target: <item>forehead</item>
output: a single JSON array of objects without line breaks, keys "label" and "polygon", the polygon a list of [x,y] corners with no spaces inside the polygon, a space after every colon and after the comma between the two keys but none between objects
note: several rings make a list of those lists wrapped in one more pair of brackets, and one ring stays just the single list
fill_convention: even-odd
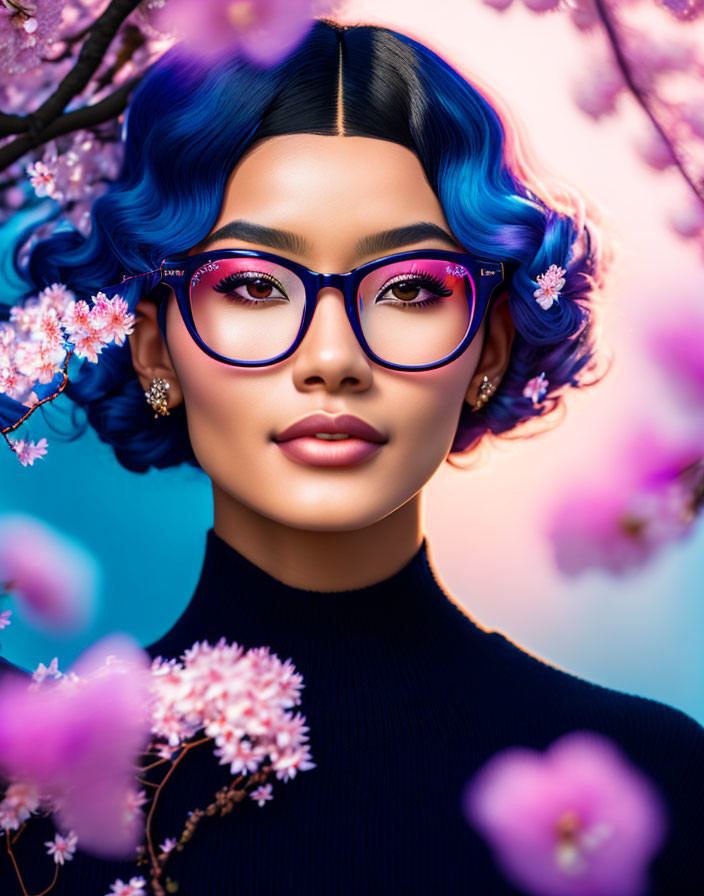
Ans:
[{"label": "forehead", "polygon": [[[353,246],[360,236],[418,221],[429,221],[449,230],[442,208],[427,179],[418,157],[407,148],[393,142],[371,138],[299,134],[267,138],[254,145],[238,163],[228,179],[218,220],[210,232],[235,219],[242,219],[299,233],[320,257],[331,253],[340,259],[340,253]],[[312,261],[311,252],[301,251],[300,256]]]}]

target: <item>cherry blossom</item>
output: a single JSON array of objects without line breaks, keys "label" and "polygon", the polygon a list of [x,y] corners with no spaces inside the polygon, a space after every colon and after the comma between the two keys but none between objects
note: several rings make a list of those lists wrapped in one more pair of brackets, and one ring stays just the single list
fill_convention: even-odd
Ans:
[{"label": "cherry blossom", "polygon": [[267,783],[251,791],[249,795],[252,799],[257,801],[259,806],[263,807],[266,801],[273,799],[272,792],[272,787],[271,783]]},{"label": "cherry blossom", "polygon": [[538,289],[534,291],[534,295],[538,303],[543,310],[549,309],[555,301],[559,300],[560,292],[566,281],[564,277],[566,270],[556,264],[552,264],[545,272],[536,278],[539,285]]},{"label": "cherry blossom", "polygon": [[576,731],[557,739],[544,754],[522,747],[509,748],[491,757],[466,785],[462,802],[467,820],[489,841],[497,863],[511,883],[525,893],[537,896],[639,896],[646,891],[649,864],[664,841],[667,823],[665,803],[649,778],[627,760],[611,741],[596,732]]},{"label": "cherry blossom", "polygon": [[253,648],[246,652],[237,643],[229,644],[222,637],[214,646],[205,641],[197,642],[183,653],[183,662],[156,657],[152,664],[152,733],[176,748],[202,730],[215,741],[214,753],[222,764],[229,764],[232,774],[257,771],[267,756],[278,779],[288,781],[299,772],[316,767],[310,758],[305,719],[298,712],[293,716],[286,710],[299,703],[302,679],[288,659],[284,664],[266,648]]},{"label": "cherry blossom", "polygon": [[36,443],[22,439],[16,440],[10,440],[12,448],[16,453],[20,462],[24,466],[33,466],[34,460],[43,457],[47,451],[48,443],[46,438],[44,436]]},{"label": "cherry blossom", "polygon": [[12,610],[5,610],[0,613],[0,630],[1,630],[7,627],[11,624],[11,620]]},{"label": "cherry blossom", "polygon": [[[67,361],[69,348],[75,357],[97,364],[99,354],[109,344],[123,345],[126,337],[132,333],[137,318],[128,309],[127,303],[117,294],[110,296],[101,291],[91,297],[92,305],[84,300],[76,300],[74,293],[61,283],[54,283],[42,290],[39,294],[10,309],[9,322],[0,323],[0,392],[32,409],[37,406],[39,399],[34,388],[38,384],[52,384],[58,376],[63,376],[63,368]],[[36,443],[23,440],[12,440],[5,435],[6,441],[24,466],[33,465],[33,460],[46,454],[46,438]]]},{"label": "cherry blossom", "polygon": [[167,838],[159,847],[162,853],[166,855],[174,849],[178,842],[176,838]]},{"label": "cherry blossom", "polygon": [[63,865],[65,861],[71,860],[74,855],[78,838],[73,830],[65,837],[57,833],[53,841],[47,841],[43,844],[48,847],[47,851],[49,855],[53,855],[55,862]]},{"label": "cherry blossom", "polygon": [[544,370],[539,376],[534,377],[527,381],[522,393],[523,397],[530,398],[534,406],[540,403],[540,402],[547,392],[549,383],[545,376]]},{"label": "cherry blossom", "polygon": [[146,881],[144,877],[138,876],[130,878],[129,883],[124,883],[121,879],[117,879],[111,886],[110,892],[104,896],[147,896],[146,887]]},{"label": "cherry blossom", "polygon": [[74,540],[69,539],[47,524],[27,514],[6,514],[0,516],[0,583],[15,594],[18,607],[31,624],[49,631],[78,631],[89,623],[94,613],[99,569],[93,556]]}]

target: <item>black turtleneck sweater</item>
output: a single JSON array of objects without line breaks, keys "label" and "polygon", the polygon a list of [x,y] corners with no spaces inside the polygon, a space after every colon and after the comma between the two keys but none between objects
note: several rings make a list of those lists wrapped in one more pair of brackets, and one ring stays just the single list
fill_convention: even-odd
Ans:
[{"label": "black turtleneck sweater", "polygon": [[[171,629],[147,649],[151,656],[177,657],[196,641],[216,642],[221,636],[246,648],[266,645],[283,660],[290,659],[305,681],[298,710],[306,717],[311,755],[317,766],[286,782],[273,778],[273,799],[261,807],[248,797],[226,817],[204,817],[187,848],[169,858],[166,874],[179,882],[178,896],[264,896],[318,896],[374,894],[492,896],[515,893],[494,864],[489,848],[462,817],[461,796],[465,783],[494,752],[516,745],[542,750],[566,732],[585,728],[611,737],[630,760],[652,778],[664,796],[670,815],[670,838],[651,866],[652,896],[704,895],[704,729],[688,715],[658,702],[598,686],[546,664],[500,635],[480,628],[439,585],[433,573],[426,540],[405,567],[385,580],[362,589],[325,593],[286,586],[241,555],[209,529],[202,572],[191,602]],[[164,788],[155,817],[155,845],[180,834],[188,811],[209,805],[220,787],[232,780],[228,765],[219,765],[209,743],[189,752]],[[79,852],[60,869],[55,896],[105,896],[117,877],[124,881],[145,871],[134,863],[100,861]],[[50,819],[33,818],[14,847],[30,894],[39,892],[50,883],[54,866],[42,843],[53,835]],[[22,896],[3,845],[0,841],[0,892],[5,896]]]}]

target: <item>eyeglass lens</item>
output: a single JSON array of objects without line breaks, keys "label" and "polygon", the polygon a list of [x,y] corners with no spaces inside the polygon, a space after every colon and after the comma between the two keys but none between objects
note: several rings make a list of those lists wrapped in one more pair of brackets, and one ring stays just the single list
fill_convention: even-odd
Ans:
[{"label": "eyeglass lens", "polygon": [[[356,305],[363,335],[372,351],[383,360],[393,364],[413,366],[433,363],[447,356],[461,344],[471,324],[474,312],[476,292],[470,272],[465,267],[445,260],[413,258],[388,263],[372,270],[363,277],[357,290]],[[196,329],[203,342],[219,354],[234,360],[254,362],[268,360],[288,350],[295,340],[302,322],[305,302],[305,287],[301,277],[285,266],[260,258],[234,257],[211,262],[200,267],[192,276],[190,286],[190,303]]]}]

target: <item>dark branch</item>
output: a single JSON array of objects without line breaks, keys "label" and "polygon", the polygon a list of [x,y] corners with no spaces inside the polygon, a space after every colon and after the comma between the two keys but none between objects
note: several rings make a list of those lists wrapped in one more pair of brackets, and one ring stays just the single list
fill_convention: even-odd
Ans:
[{"label": "dark branch", "polygon": [[56,137],[106,122],[117,117],[126,107],[129,94],[141,80],[144,73],[129,80],[110,95],[94,105],[82,107],[59,116],[36,136],[24,135],[5,146],[0,148],[0,171],[4,170],[30,150]]},{"label": "dark branch", "polygon": [[700,201],[704,201],[704,183],[695,183],[675,148],[672,141],[651,108],[644,94],[635,82],[620,42],[616,27],[607,8],[607,0],[594,0],[594,4],[605,30],[619,68],[628,87],[645,112],[657,131],[669,148],[677,167],[685,180]]}]

